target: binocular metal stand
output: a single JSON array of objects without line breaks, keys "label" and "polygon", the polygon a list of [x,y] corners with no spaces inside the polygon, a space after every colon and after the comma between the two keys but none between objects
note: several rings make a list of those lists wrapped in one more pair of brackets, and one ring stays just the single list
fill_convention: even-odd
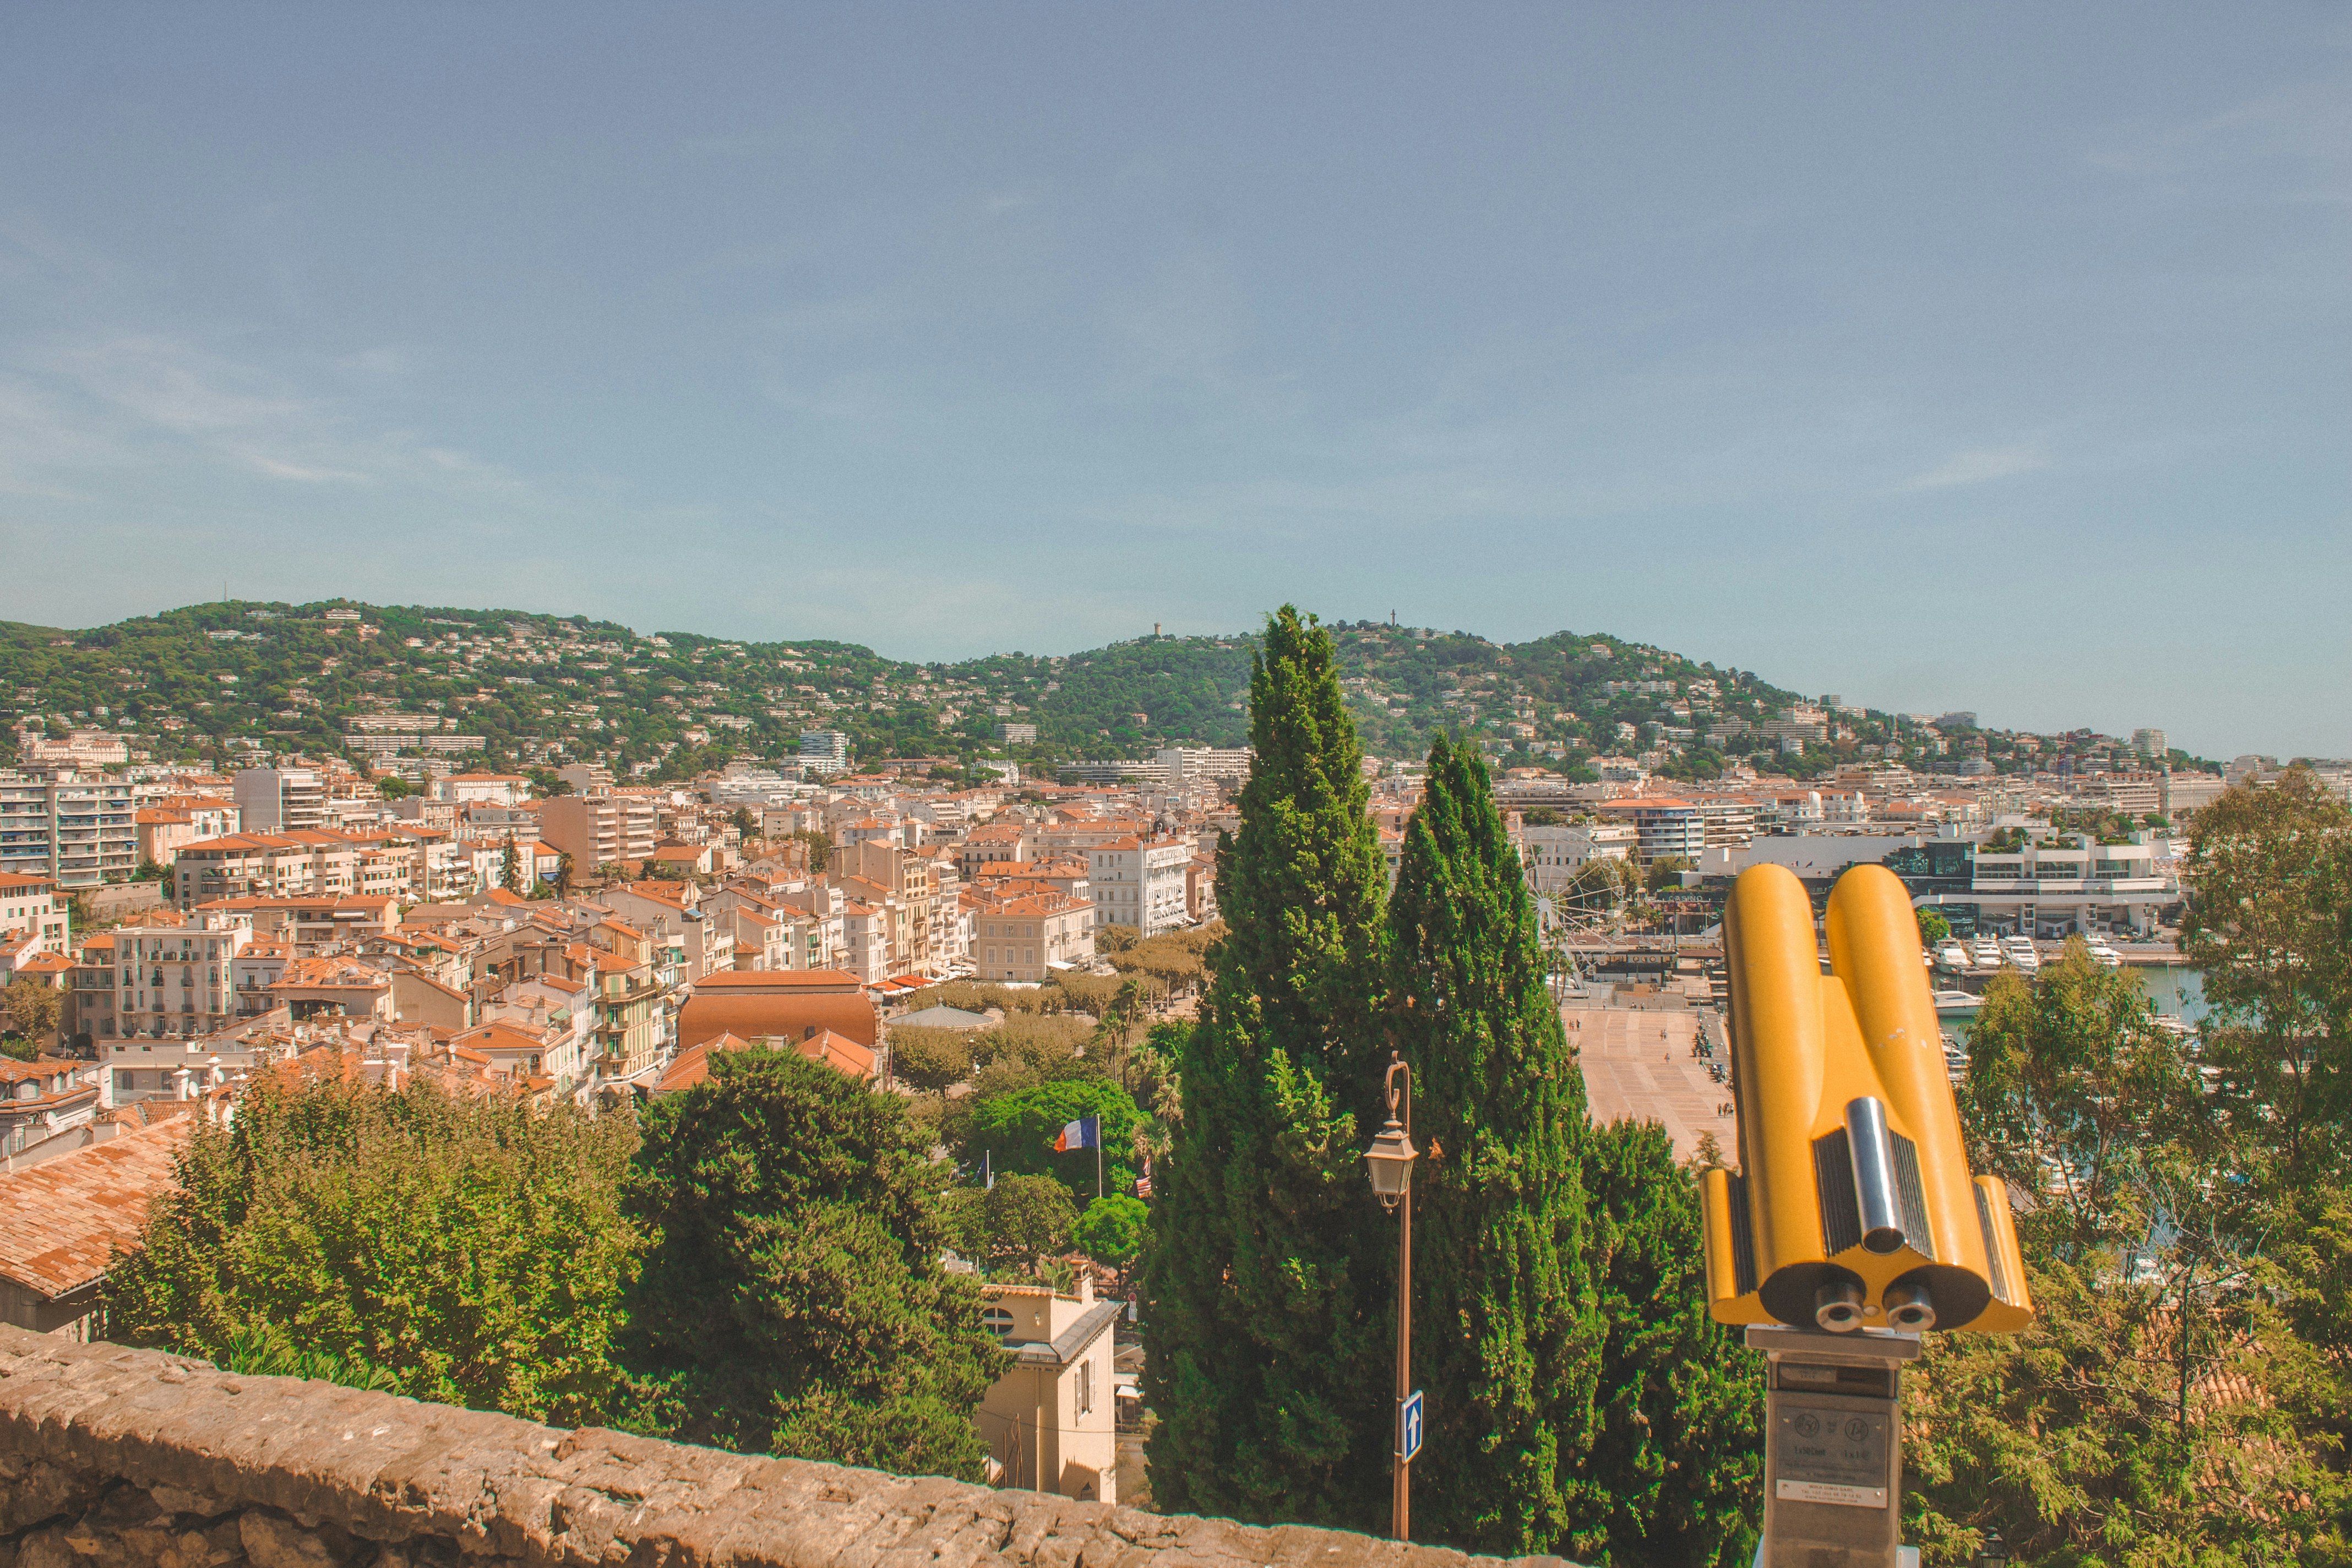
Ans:
[{"label": "binocular metal stand", "polygon": [[1761,1568],[1895,1568],[1904,1559],[1900,1545],[1901,1366],[1921,1353],[1917,1334],[1864,1329],[1841,1333],[1773,1324],[1747,1326],[1746,1343],[1767,1356],[1763,1536],[1757,1560]]}]

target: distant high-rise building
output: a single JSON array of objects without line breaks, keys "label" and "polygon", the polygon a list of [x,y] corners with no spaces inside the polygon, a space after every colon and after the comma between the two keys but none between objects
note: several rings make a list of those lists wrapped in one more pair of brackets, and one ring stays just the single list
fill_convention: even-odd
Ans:
[{"label": "distant high-rise building", "polygon": [[1957,729],[1978,729],[1977,714],[1972,710],[1956,710],[1940,715],[1934,721],[1937,728],[1945,730]]},{"label": "distant high-rise building", "polygon": [[79,889],[129,876],[137,866],[137,834],[131,783],[62,771],[45,776],[0,772],[0,873],[49,879],[61,889]]},{"label": "distant high-rise building", "polygon": [[842,731],[826,730],[803,731],[800,738],[799,759],[803,769],[809,772],[830,774],[845,771],[848,764],[848,736]]},{"label": "distant high-rise building", "polygon": [[2159,729],[2143,728],[2135,730],[2132,736],[2132,748],[2146,757],[2160,761],[2166,757],[2168,750],[2165,731]]},{"label": "distant high-rise building", "polygon": [[235,776],[232,795],[241,813],[242,825],[247,831],[268,832],[316,829],[326,826],[326,785],[316,771],[305,768],[259,768],[240,770]]}]

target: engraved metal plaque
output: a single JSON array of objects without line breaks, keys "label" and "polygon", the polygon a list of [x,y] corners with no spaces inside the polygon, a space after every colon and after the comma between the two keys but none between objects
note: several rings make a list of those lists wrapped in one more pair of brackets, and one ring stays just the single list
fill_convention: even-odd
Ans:
[{"label": "engraved metal plaque", "polygon": [[1774,1401],[1775,1496],[1785,1500],[1883,1509],[1889,1507],[1889,1417],[1885,1415],[1855,1410],[1850,1402],[1814,1401],[1785,1390]]}]

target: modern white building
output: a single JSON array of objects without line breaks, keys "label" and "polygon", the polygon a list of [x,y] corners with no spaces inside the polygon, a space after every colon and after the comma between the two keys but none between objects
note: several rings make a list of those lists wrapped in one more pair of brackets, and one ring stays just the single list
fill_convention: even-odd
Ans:
[{"label": "modern white building", "polygon": [[240,810],[242,825],[247,831],[266,832],[321,829],[331,826],[327,819],[328,789],[317,771],[305,768],[257,768],[238,771],[233,781],[233,798]]},{"label": "modern white building", "polygon": [[133,875],[139,863],[134,786],[128,781],[62,771],[45,778],[0,771],[0,873],[47,879],[63,889],[85,888]]},{"label": "modern white building", "polygon": [[1969,900],[1976,904],[1979,926],[2053,939],[2078,932],[2146,933],[2154,928],[2159,911],[2181,900],[2178,879],[2158,867],[2157,847],[2151,843],[2100,844],[2087,835],[2066,835],[2054,841],[2007,853],[1978,853]]},{"label": "modern white building", "polygon": [[845,732],[827,730],[802,731],[799,750],[800,765],[806,772],[825,774],[838,773],[846,770],[848,763],[848,738]]}]

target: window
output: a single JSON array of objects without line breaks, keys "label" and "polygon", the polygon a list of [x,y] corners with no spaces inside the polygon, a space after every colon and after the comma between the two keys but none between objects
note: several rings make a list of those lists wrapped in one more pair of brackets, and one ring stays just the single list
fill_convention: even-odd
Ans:
[{"label": "window", "polygon": [[1007,1310],[1000,1306],[991,1305],[983,1309],[982,1317],[983,1326],[1001,1339],[1006,1337],[1013,1331],[1015,1321],[1013,1315]]},{"label": "window", "polygon": [[1088,1359],[1079,1362],[1076,1384],[1076,1415],[1082,1417],[1094,1408],[1093,1394],[1092,1360]]}]

